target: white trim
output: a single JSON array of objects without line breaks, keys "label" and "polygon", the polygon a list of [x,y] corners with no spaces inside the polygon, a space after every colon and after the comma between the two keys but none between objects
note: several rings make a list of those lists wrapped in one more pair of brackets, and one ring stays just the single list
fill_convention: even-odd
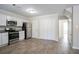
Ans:
[{"label": "white trim", "polygon": [[0,45],[0,47],[7,46],[9,44],[7,43],[5,44]]},{"label": "white trim", "polygon": [[71,47],[74,49],[79,49],[79,47]]},{"label": "white trim", "polygon": [[[33,37],[31,38],[36,39],[47,40],[51,40],[53,39],[47,39],[39,38]],[[60,40],[52,40],[54,41],[58,41]]]}]

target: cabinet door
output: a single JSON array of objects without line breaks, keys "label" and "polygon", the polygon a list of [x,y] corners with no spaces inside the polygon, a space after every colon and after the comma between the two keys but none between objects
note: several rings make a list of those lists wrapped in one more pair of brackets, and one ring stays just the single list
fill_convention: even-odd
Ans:
[{"label": "cabinet door", "polygon": [[24,31],[20,31],[19,34],[19,40],[24,40]]},{"label": "cabinet door", "polygon": [[0,32],[0,45],[2,45],[1,34]]},{"label": "cabinet door", "polygon": [[22,22],[19,18],[17,21],[17,26],[22,26]]},{"label": "cabinet door", "polygon": [[9,21],[12,19],[11,16],[8,16],[6,17],[8,22]]},{"label": "cabinet door", "polygon": [[6,16],[5,15],[1,15],[0,13],[0,26],[6,26]]},{"label": "cabinet door", "polygon": [[35,38],[39,38],[39,20],[35,19],[33,19],[32,22],[32,37]]},{"label": "cabinet door", "polygon": [[2,44],[7,44],[8,42],[8,33],[2,33]]}]

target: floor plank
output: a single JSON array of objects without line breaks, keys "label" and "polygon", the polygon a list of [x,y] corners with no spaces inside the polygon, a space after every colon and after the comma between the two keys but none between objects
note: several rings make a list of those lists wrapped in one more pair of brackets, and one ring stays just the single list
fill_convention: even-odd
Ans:
[{"label": "floor plank", "polygon": [[63,43],[60,42],[62,41],[59,42],[51,40],[47,40],[37,39],[28,39],[30,40],[25,40],[18,42],[14,44],[8,45],[10,46],[1,47],[0,50],[0,54],[70,54],[75,53],[73,54],[79,53],[79,50],[74,50],[71,48],[70,47],[68,43],[61,42]]}]

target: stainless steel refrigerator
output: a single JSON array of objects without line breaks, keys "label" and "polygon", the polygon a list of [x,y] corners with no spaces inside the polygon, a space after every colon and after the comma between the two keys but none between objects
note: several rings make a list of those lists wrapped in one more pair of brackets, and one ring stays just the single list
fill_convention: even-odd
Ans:
[{"label": "stainless steel refrigerator", "polygon": [[31,23],[29,23],[23,22],[22,30],[25,32],[25,39],[31,38],[32,36],[32,27]]}]

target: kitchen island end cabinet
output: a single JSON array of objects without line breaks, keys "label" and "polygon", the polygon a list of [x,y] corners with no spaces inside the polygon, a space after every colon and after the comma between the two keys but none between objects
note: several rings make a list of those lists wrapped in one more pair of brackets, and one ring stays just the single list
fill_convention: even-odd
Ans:
[{"label": "kitchen island end cabinet", "polygon": [[0,47],[7,45],[8,45],[8,32],[2,32],[4,33],[0,33]]}]

